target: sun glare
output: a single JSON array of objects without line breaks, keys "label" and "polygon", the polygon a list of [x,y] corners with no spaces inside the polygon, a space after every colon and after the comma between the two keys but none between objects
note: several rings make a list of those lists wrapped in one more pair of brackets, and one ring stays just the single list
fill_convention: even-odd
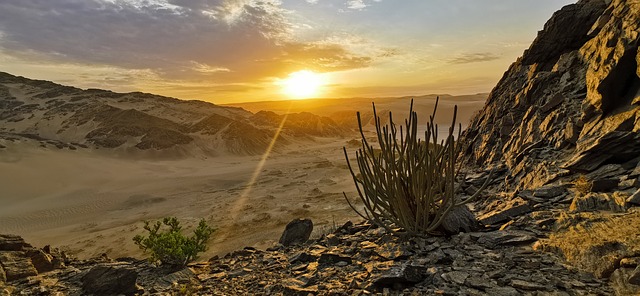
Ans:
[{"label": "sun glare", "polygon": [[281,81],[282,91],[287,95],[296,99],[304,99],[314,97],[318,95],[321,87],[325,85],[325,82],[322,76],[309,70],[302,70],[290,74],[287,78]]}]

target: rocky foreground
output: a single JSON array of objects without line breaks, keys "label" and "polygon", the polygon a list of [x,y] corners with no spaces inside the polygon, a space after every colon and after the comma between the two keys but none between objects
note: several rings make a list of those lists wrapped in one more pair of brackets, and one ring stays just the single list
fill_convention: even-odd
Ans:
[{"label": "rocky foreground", "polygon": [[[286,246],[281,244],[265,251],[249,247],[180,269],[152,266],[147,261],[130,258],[111,259],[105,256],[89,260],[78,260],[66,257],[63,253],[48,247],[37,249],[24,242],[19,236],[0,235],[0,261],[3,267],[0,279],[7,282],[0,284],[5,295],[173,295],[192,293],[199,295],[365,295],[376,293],[387,295],[429,295],[433,294],[452,295],[606,295],[614,293],[607,281],[568,267],[555,255],[533,251],[531,246],[540,236],[532,231],[509,230],[463,233],[450,237],[404,238],[385,233],[384,229],[364,223],[355,224],[348,222],[331,233],[300,245]],[[640,272],[636,272],[635,279],[640,279]],[[296,242],[290,239],[285,244]]]}]

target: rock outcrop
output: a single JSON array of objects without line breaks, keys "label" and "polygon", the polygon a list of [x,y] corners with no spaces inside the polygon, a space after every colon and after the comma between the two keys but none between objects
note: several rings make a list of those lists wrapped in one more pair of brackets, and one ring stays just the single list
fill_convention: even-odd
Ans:
[{"label": "rock outcrop", "polygon": [[549,238],[538,241],[536,249],[556,252],[572,265],[608,280],[618,295],[635,295],[640,293],[634,274],[636,265],[626,266],[620,262],[638,257],[637,238],[640,233],[636,226],[638,219],[638,167],[640,163],[640,1],[610,0],[581,0],[555,13],[523,56],[513,63],[491,93],[483,110],[475,117],[461,139],[467,164],[477,172],[466,177],[466,187],[473,187],[475,181],[492,169],[497,177],[487,197],[475,205],[482,223],[493,229],[523,230],[548,232]]},{"label": "rock outcrop", "polygon": [[473,120],[463,137],[467,144],[464,152],[469,158],[469,163],[478,166],[489,166],[493,163],[505,164],[508,170],[504,174],[507,189],[514,190],[534,189],[556,181],[559,177],[592,172],[607,164],[621,164],[626,168],[614,177],[624,176],[637,165],[640,154],[640,40],[640,3],[636,1],[581,0],[556,12],[523,56],[513,63],[489,96],[486,106]]}]

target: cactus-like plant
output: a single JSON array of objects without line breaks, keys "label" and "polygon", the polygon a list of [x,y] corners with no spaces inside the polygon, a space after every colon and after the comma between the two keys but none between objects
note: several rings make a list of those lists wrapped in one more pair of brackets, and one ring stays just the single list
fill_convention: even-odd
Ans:
[{"label": "cactus-like plant", "polygon": [[[454,137],[457,112],[457,105],[454,109],[453,121],[445,140],[438,142],[438,129],[434,121],[439,98],[437,98],[433,113],[428,120],[423,140],[418,135],[418,122],[417,113],[413,111],[413,99],[411,103],[409,117],[399,129],[393,121],[392,113],[389,111],[389,123],[383,126],[373,103],[373,109],[378,148],[374,148],[365,137],[359,111],[357,116],[362,145],[355,154],[359,172],[357,175],[351,164],[346,148],[342,148],[359,196],[364,205],[364,214],[357,209],[344,192],[344,196],[352,209],[363,218],[390,231],[395,227],[400,227],[412,235],[422,235],[435,232],[443,222],[452,209],[474,200],[488,184],[489,178],[475,194],[469,198],[462,200],[456,198],[456,177],[460,168],[456,166],[459,146]],[[459,125],[458,136],[461,130]]]}]

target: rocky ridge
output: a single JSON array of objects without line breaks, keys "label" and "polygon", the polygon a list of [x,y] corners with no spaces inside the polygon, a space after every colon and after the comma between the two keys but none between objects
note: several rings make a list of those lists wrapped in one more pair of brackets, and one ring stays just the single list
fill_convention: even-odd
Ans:
[{"label": "rocky ridge", "polygon": [[[172,150],[186,154],[194,150],[206,154],[232,153],[237,154],[261,154],[270,143],[285,116],[273,114],[267,122],[260,116],[239,108],[219,106],[201,101],[187,101],[143,93],[115,93],[110,91],[94,89],[83,90],[46,81],[33,80],[0,72],[0,149],[11,143],[31,140],[36,141],[42,146],[71,150],[93,148],[103,148],[130,151],[161,151]],[[290,114],[291,121],[284,124],[278,146],[299,138],[315,136],[342,136],[346,130],[329,118],[310,114]],[[300,120],[305,120],[306,125],[301,125]]]},{"label": "rocky ridge", "polygon": [[505,190],[523,190],[536,188],[583,174],[591,173],[606,165],[621,165],[623,169],[614,176],[620,178],[635,169],[640,155],[640,54],[640,3],[636,1],[581,0],[556,12],[523,56],[513,63],[490,94],[484,109],[474,118],[463,136],[468,145],[464,153],[469,158],[468,163],[477,166],[504,165]]},{"label": "rocky ridge", "polygon": [[495,179],[489,196],[475,205],[481,221],[502,229],[527,229],[533,225],[544,228],[548,236],[536,244],[537,249],[555,252],[573,265],[610,281],[618,295],[638,294],[637,279],[629,275],[634,269],[625,263],[640,255],[638,248],[637,209],[640,185],[640,1],[605,0],[581,0],[556,12],[539,33],[529,49],[511,66],[491,93],[483,110],[474,118],[462,138],[466,145],[463,153],[471,173],[467,175],[468,186],[475,187],[492,169]]}]

